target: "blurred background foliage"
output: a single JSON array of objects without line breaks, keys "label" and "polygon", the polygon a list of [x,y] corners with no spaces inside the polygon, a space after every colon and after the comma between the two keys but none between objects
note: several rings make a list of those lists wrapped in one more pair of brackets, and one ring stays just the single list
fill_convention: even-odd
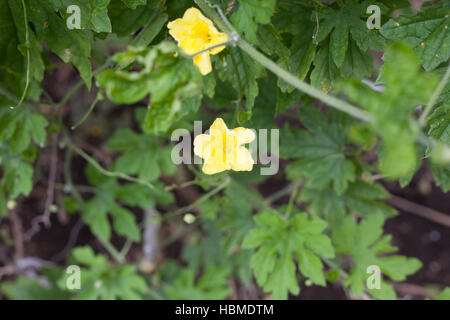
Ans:
[{"label": "blurred background foliage", "polygon": [[[6,299],[324,299],[394,299],[429,298],[450,299],[449,241],[450,183],[450,89],[449,80],[450,32],[448,28],[450,9],[449,1],[277,0],[198,0],[213,10],[220,9],[240,35],[277,64],[314,87],[357,105],[371,116],[371,122],[360,121],[309,96],[267,70],[238,46],[232,45],[213,57],[213,72],[204,77],[169,37],[166,23],[182,16],[186,9],[197,5],[194,1],[149,0],[3,0],[0,5],[0,295]],[[205,131],[216,117],[222,117],[230,128],[280,129],[280,170],[275,176],[262,176],[259,162],[251,172],[226,172],[207,177],[198,165],[175,165],[171,159],[171,133],[178,128],[193,130],[193,120],[202,120]],[[75,4],[81,8],[81,30],[68,30],[66,7]],[[376,4],[381,10],[381,30],[366,28],[367,6]],[[67,289],[67,265],[81,266],[81,290]],[[381,290],[366,288],[369,265],[379,265],[382,273]]]}]

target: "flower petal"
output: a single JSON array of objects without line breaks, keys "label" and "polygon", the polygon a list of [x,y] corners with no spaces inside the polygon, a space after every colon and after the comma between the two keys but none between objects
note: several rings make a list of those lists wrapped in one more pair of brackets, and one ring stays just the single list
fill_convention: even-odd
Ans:
[{"label": "flower petal", "polygon": [[241,127],[240,127],[233,129],[233,131],[236,134],[237,138],[237,142],[238,146],[249,143],[254,140],[256,136],[253,130]]},{"label": "flower petal", "polygon": [[183,21],[188,24],[196,24],[201,20],[207,25],[212,25],[212,22],[202,14],[200,10],[194,7],[191,7],[186,10],[183,16]]},{"label": "flower petal", "polygon": [[181,39],[185,37],[186,33],[185,27],[182,19],[179,18],[175,20],[168,23],[167,26],[169,30],[169,34],[179,43]]},{"label": "flower petal", "polygon": [[196,64],[199,69],[201,74],[204,75],[205,75],[211,72],[212,71],[212,67],[210,59],[210,56],[208,52],[204,52],[204,53],[198,55],[192,60],[194,60],[194,64]]},{"label": "flower petal", "polygon": [[202,158],[207,158],[211,151],[210,145],[211,141],[211,136],[206,134],[201,134],[197,136],[196,136],[194,140],[194,154]]},{"label": "flower petal", "polygon": [[217,130],[222,132],[226,132],[228,129],[225,123],[222,118],[216,118],[216,119],[213,123],[210,128],[212,130]]},{"label": "flower petal", "polygon": [[[213,27],[209,30],[214,29],[212,34],[210,34],[211,40],[208,45],[208,47],[209,47],[223,43],[227,42],[228,41],[228,37],[225,33],[221,33],[217,31],[215,27]],[[225,49],[225,46],[221,46],[210,50],[209,52],[214,55],[219,53],[220,52]]]},{"label": "flower petal", "polygon": [[231,162],[231,169],[235,171],[251,171],[253,167],[254,161],[250,154],[249,150],[244,147],[238,147],[236,151],[235,160]]}]

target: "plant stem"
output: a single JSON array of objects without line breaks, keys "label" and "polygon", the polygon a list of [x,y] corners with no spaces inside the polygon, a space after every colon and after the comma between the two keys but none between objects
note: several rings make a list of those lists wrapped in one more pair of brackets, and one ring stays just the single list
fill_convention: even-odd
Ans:
[{"label": "plant stem", "polygon": [[124,261],[125,259],[125,258],[129,251],[132,245],[133,241],[131,239],[127,238],[125,243],[122,248],[120,252],[120,256],[121,256]]},{"label": "plant stem", "polygon": [[231,178],[227,177],[221,184],[198,199],[194,202],[187,206],[183,207],[171,212],[164,214],[163,219],[166,220],[174,217],[184,213],[196,207],[203,202],[216,194],[226,187],[229,183]]},{"label": "plant stem", "polygon": [[291,214],[294,202],[299,190],[300,184],[299,182],[294,182],[293,186],[291,187],[293,188],[292,191],[291,195],[289,199],[288,206],[286,210],[285,216],[285,220],[288,221],[289,219],[290,214]]},{"label": "plant stem", "polygon": [[11,109],[17,108],[17,107],[21,106],[27,94],[30,81],[30,48],[29,35],[29,31],[27,13],[26,5],[24,0],[22,0],[23,11],[24,17],[25,39],[26,53],[27,62],[26,71],[26,82],[24,90],[21,97],[19,101],[15,107],[11,107]]},{"label": "plant stem", "polygon": [[[57,111],[70,99],[72,95],[76,93],[83,85],[83,80],[81,79],[72,87],[64,97],[55,107]],[[112,57],[111,57],[106,60],[106,62],[95,70],[93,72],[93,77],[97,75],[99,73],[112,65],[113,61],[112,62]]]},{"label": "plant stem", "polygon": [[236,43],[232,40],[228,41],[211,46],[201,50],[193,54],[188,56],[188,57],[193,58],[203,53],[219,47],[226,46],[227,44]]},{"label": "plant stem", "polygon": [[197,180],[192,180],[183,183],[179,185],[174,184],[174,185],[167,186],[163,189],[166,191],[170,191],[176,189],[181,189],[197,184]]},{"label": "plant stem", "polygon": [[103,246],[114,259],[117,263],[122,264],[123,264],[125,260],[124,258],[110,242],[105,240],[100,237],[97,237]]},{"label": "plant stem", "polygon": [[237,103],[234,114],[232,126],[234,127],[238,122],[239,112],[241,108],[242,98],[242,84],[241,80],[235,59],[232,53],[230,53],[230,56],[231,60],[236,76],[238,84],[238,99],[236,103]]},{"label": "plant stem", "polygon": [[266,206],[270,206],[273,202],[286,195],[292,192],[294,185],[295,184],[291,183],[287,185],[287,186],[273,194],[269,196],[265,199],[264,204]]},{"label": "plant stem", "polygon": [[435,104],[440,94],[446,85],[450,77],[450,63],[446,71],[439,84],[436,88],[432,95],[423,112],[419,119],[419,122],[422,127],[426,125],[427,118],[432,108]]},{"label": "plant stem", "polygon": [[80,120],[73,126],[70,128],[73,130],[75,129],[83,123],[91,113],[94,109],[98,102],[99,101],[102,99],[102,96],[98,94],[88,110]]},{"label": "plant stem", "polygon": [[105,169],[93,158],[87,154],[82,150],[76,146],[70,143],[69,142],[68,147],[77,153],[95,168],[103,174],[110,177],[115,177],[120,178],[125,180],[143,185],[147,187],[152,190],[157,190],[154,186],[154,185],[148,182],[135,177],[129,176],[121,172],[117,172],[109,171]]}]

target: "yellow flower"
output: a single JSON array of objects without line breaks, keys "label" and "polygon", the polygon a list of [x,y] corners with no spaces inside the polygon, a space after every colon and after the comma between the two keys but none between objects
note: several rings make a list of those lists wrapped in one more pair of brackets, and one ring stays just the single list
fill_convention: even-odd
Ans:
[{"label": "yellow flower", "polygon": [[249,143],[255,139],[255,135],[253,131],[249,129],[241,127],[229,130],[224,122],[221,118],[217,118],[210,128],[210,134],[202,134],[197,136],[194,141],[194,154],[205,160],[202,170],[205,174],[215,174],[226,170],[245,171],[251,171],[253,167],[254,161],[249,151],[242,145]]},{"label": "yellow flower", "polygon": [[[197,8],[188,8],[185,12],[183,17],[175,20],[168,23],[169,34],[177,41],[179,47],[188,55],[192,55],[209,47],[217,45],[226,42],[228,39],[227,35],[218,31],[214,26],[211,20],[202,15],[202,14]],[[193,58],[194,62],[198,67],[202,75],[208,74],[212,69],[210,58],[210,54],[216,54],[223,50],[226,46],[221,46],[202,53]]]}]

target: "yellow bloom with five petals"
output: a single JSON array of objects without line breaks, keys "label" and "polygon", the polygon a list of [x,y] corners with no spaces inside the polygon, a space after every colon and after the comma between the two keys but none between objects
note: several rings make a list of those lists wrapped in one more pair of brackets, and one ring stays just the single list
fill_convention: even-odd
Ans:
[{"label": "yellow bloom with five petals", "polygon": [[194,154],[205,160],[202,170],[205,174],[215,174],[226,170],[245,171],[251,171],[253,167],[254,161],[249,151],[242,145],[249,143],[255,139],[255,133],[250,129],[239,127],[232,130],[228,129],[225,123],[221,118],[217,118],[210,128],[210,134],[199,134],[194,140]]},{"label": "yellow bloom with five petals", "polygon": [[[186,54],[191,55],[208,48],[228,41],[227,35],[218,31],[215,27],[212,21],[207,18],[196,8],[188,8],[185,12],[182,18],[177,19],[168,23],[169,34],[177,41],[178,45]],[[220,46],[202,53],[193,58],[194,62],[198,67],[202,75],[208,74],[212,69],[210,54],[216,54],[222,51],[226,46]]]}]

